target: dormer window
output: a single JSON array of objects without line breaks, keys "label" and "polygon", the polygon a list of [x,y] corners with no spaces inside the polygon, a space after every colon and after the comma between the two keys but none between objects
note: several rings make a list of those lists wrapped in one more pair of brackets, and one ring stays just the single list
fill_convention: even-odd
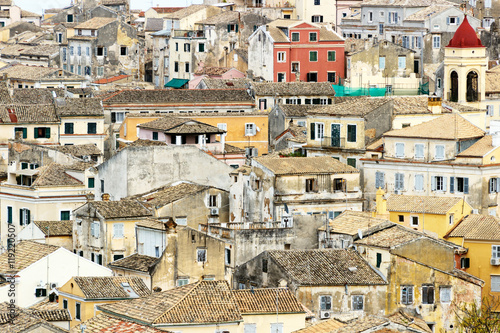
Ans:
[{"label": "dormer window", "polygon": [[82,34],[82,30],[80,29],[78,29],[78,35],[81,36]]}]

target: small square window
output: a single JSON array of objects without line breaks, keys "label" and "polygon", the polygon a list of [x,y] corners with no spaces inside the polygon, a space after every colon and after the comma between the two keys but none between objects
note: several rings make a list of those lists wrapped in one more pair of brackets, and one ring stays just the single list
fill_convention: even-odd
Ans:
[{"label": "small square window", "polygon": [[400,223],[404,222],[404,215],[398,215],[398,220]]},{"label": "small square window", "polygon": [[309,54],[309,61],[312,62],[317,62],[318,60],[318,52],[316,51],[310,51]]},{"label": "small square window", "polygon": [[300,40],[300,33],[298,32],[292,32],[292,42],[299,42]]},{"label": "small square window", "polygon": [[317,40],[317,33],[315,32],[310,32],[309,35],[309,41],[312,42],[316,42]]}]

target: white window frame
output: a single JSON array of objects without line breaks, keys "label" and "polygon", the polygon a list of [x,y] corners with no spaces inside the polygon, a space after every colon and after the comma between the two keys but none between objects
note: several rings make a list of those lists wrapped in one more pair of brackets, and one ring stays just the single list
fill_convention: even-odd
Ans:
[{"label": "white window frame", "polygon": [[[321,141],[324,137],[324,123],[320,122],[315,122],[315,140],[317,141]],[[319,133],[321,133],[321,136],[319,136]],[[321,131],[319,130],[321,127]]]},{"label": "white window frame", "polygon": [[179,287],[189,284],[189,279],[187,278],[181,278],[177,279],[176,283],[177,287]]},{"label": "white window frame", "polygon": [[[300,42],[300,33],[298,32],[292,32],[291,35],[291,41],[294,42]],[[298,39],[296,40],[294,40],[294,36],[298,36]]]},{"label": "white window frame", "polygon": [[[323,311],[331,311],[332,309],[332,305],[333,297],[330,295],[320,295],[319,298],[319,302],[320,310]],[[323,304],[322,299],[325,298],[329,299],[330,308],[328,310],[327,308],[323,309],[322,306]],[[325,302],[325,308],[326,306],[328,302]]]},{"label": "white window frame", "polygon": [[[404,158],[405,156],[405,143],[400,142],[396,142],[398,143],[395,143],[395,157],[400,158]],[[403,151],[402,155],[398,154],[398,146],[402,147],[402,151]]]},{"label": "white window frame", "polygon": [[[500,292],[500,275],[490,275],[490,291],[493,292]],[[494,278],[499,281],[493,283]],[[494,287],[495,284],[495,289]]]},{"label": "white window frame", "polygon": [[[291,72],[294,73],[300,73],[300,62],[296,61],[297,62],[291,62]],[[293,70],[294,64],[297,64],[297,70],[295,71]]]},{"label": "white window frame", "polygon": [[[413,227],[418,227],[419,225],[419,216],[417,215],[410,215],[410,226]],[[416,218],[417,223],[415,225],[414,220]]]},{"label": "white window frame", "polygon": [[433,49],[439,49],[441,46],[441,36],[439,35],[433,35],[432,37],[432,41]]},{"label": "white window frame", "polygon": [[[351,309],[354,311],[364,311],[364,295],[352,295],[351,298]],[[362,309],[355,309],[354,306],[354,298],[361,298]]]},{"label": "white window frame", "polygon": [[[445,152],[445,146],[443,145],[435,145],[435,157],[434,155],[435,160],[444,160],[446,155]],[[443,155],[441,156],[443,157],[439,156],[438,155],[438,146],[440,150],[442,148]]]},{"label": "white window frame", "polygon": [[281,63],[286,62],[286,52],[279,51],[281,52],[277,52],[277,62]]},{"label": "white window frame", "polygon": [[[457,19],[459,18],[456,16],[452,16],[448,17],[449,26],[450,25],[457,25],[458,21]],[[452,22],[452,18],[453,20],[455,22]]]},{"label": "white window frame", "polygon": [[255,136],[257,131],[256,128],[256,124],[254,123],[245,123],[245,136]]},{"label": "white window frame", "polygon": [[[415,159],[424,159],[425,153],[425,145],[421,143],[416,143],[414,147],[415,151],[415,155],[414,153]],[[421,147],[421,152],[422,152],[421,156],[417,155],[417,146],[420,147]]]},{"label": "white window frame", "polygon": [[500,258],[500,245],[492,245],[492,254],[491,258],[496,259]]},{"label": "white window frame", "polygon": [[124,238],[124,223],[113,223],[113,238],[116,239],[120,239]]},{"label": "white window frame", "polygon": [[[309,42],[317,42],[318,40],[318,33],[316,32],[309,32]],[[315,36],[313,41],[311,38],[313,36]]]}]

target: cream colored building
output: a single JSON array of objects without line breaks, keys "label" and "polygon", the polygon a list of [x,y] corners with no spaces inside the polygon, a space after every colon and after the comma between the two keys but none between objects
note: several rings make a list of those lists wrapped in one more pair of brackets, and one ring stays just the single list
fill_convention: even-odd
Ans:
[{"label": "cream colored building", "polygon": [[29,165],[25,162],[19,163],[15,162],[8,166],[8,179],[0,185],[0,199],[1,221],[0,228],[2,245],[6,246],[8,231],[11,225],[15,226],[17,234],[35,221],[52,221],[71,220],[73,210],[87,201],[87,196],[94,194],[94,189],[90,187],[88,179],[94,177],[90,170],[84,170],[70,166],[64,166],[56,163],[52,163],[45,166]]}]

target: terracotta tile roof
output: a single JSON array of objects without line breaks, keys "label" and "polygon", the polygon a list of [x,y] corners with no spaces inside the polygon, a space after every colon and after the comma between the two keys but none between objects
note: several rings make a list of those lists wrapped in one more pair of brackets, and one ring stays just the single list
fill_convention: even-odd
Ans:
[{"label": "terracotta tile roof", "polygon": [[213,89],[164,89],[162,90],[123,90],[103,99],[103,103],[108,104],[157,104],[180,103],[193,103],[226,102],[242,102],[249,103],[254,101],[245,89]]},{"label": "terracotta tile roof", "polygon": [[34,223],[45,235],[50,237],[55,236],[72,236],[73,226],[73,221],[69,220],[67,221],[34,221]]},{"label": "terracotta tile roof", "polygon": [[481,109],[466,105],[455,102],[446,101],[442,103],[443,107],[443,109],[447,109],[456,110],[460,112],[460,113],[467,112],[484,112],[487,110],[485,109]]},{"label": "terracotta tile roof", "polygon": [[27,105],[12,104],[8,105],[0,105],[0,123],[59,123],[59,120],[56,114],[54,106],[49,104],[41,105]]},{"label": "terracotta tile roof", "polygon": [[30,66],[19,64],[15,64],[0,68],[0,74],[7,74],[7,78],[14,79],[32,81],[38,81],[49,77],[52,75],[54,75],[53,79],[57,79],[57,81],[61,81],[74,80],[83,81],[83,77],[79,76],[63,70],[64,75],[61,77],[57,76],[60,70],[59,68],[44,67],[34,66]]},{"label": "terracotta tile roof", "polygon": [[113,5],[126,5],[128,2],[125,0],[102,0],[102,5],[106,6]]},{"label": "terracotta tile roof", "polygon": [[101,155],[102,153],[99,149],[95,144],[84,144],[80,145],[73,145],[57,146],[53,146],[49,147],[49,149],[53,149],[63,153],[72,155],[80,158],[84,156],[97,155]]},{"label": "terracotta tile roof", "polygon": [[137,127],[153,130],[157,130],[165,133],[172,134],[221,134],[226,132],[214,126],[210,125],[187,118],[178,118],[170,116],[166,116],[152,121],[137,125]]},{"label": "terracotta tile roof", "polygon": [[371,0],[363,2],[363,6],[378,6],[399,7],[426,7],[437,4],[456,5],[455,3],[444,0]]},{"label": "terracotta tile roof", "polygon": [[159,146],[165,146],[168,144],[165,142],[161,141],[151,140],[137,139],[137,140],[129,144],[125,147],[123,148],[132,147],[140,147]]},{"label": "terracotta tile roof", "polygon": [[49,165],[43,166],[37,169],[38,173],[36,174],[36,178],[33,182],[31,186],[33,187],[44,186],[80,186],[84,184],[81,181],[73,177],[66,173],[66,167],[60,164],[54,163],[50,163]]},{"label": "terracotta tile roof", "polygon": [[251,82],[250,80],[245,78],[235,79],[231,79],[225,80],[227,79],[213,78],[203,78],[202,82],[203,81],[207,87],[207,89],[246,89],[248,84]]},{"label": "terracotta tile roof", "polygon": [[83,323],[86,327],[84,333],[127,333],[131,332],[138,333],[168,333],[168,332],[134,322],[114,317],[101,313],[95,316],[81,324],[71,328],[70,333],[81,333],[82,329],[80,327]]},{"label": "terracotta tile roof", "polygon": [[290,124],[288,128],[283,132],[279,135],[278,135],[276,139],[278,139],[286,133],[289,133],[293,136],[290,138],[288,138],[288,141],[291,141],[299,143],[306,143],[307,141],[307,130],[305,127],[296,125],[294,124]]},{"label": "terracotta tile roof", "polygon": [[93,82],[95,84],[105,84],[113,82],[127,78],[131,76],[132,75],[116,75],[116,76],[105,78],[100,79]]},{"label": "terracotta tile roof", "polygon": [[171,323],[182,324],[187,323],[191,324],[241,322],[243,320],[235,298],[230,289],[227,281],[199,281],[199,282],[156,293],[144,298],[124,301],[116,303],[99,306],[102,311],[106,313],[119,315],[124,318],[128,318],[151,324],[164,324]]},{"label": "terracotta tile roof", "polygon": [[463,199],[459,197],[425,196],[407,195],[393,195],[388,196],[387,203],[387,210],[393,212],[410,212],[431,214],[446,215],[450,209]]},{"label": "terracotta tile roof", "polygon": [[46,256],[59,249],[59,247],[52,245],[44,244],[32,241],[21,241],[15,245],[16,255],[16,260],[13,269],[8,261],[9,252],[0,253],[0,273],[17,273],[22,270],[33,264]]},{"label": "terracotta tile roof", "polygon": [[408,314],[401,311],[399,311],[387,317],[390,321],[409,328],[419,330],[419,331],[432,333],[432,331],[424,320],[420,318]]},{"label": "terracotta tile roof", "polygon": [[171,13],[173,13],[182,9],[187,8],[185,7],[152,7],[153,10],[160,14]]},{"label": "terracotta tile roof", "polygon": [[500,91],[500,73],[498,72],[494,72],[488,71],[486,72],[485,81],[485,91],[487,94],[490,93],[499,93]]},{"label": "terracotta tile roof", "polygon": [[150,291],[142,279],[138,277],[108,276],[101,276],[97,277],[73,277],[75,282],[85,296],[85,299],[116,299],[145,297],[151,295]]},{"label": "terracotta tile roof", "polygon": [[198,70],[193,74],[199,76],[203,75],[214,76],[222,75],[232,69],[233,68],[226,67],[206,66],[204,66],[204,67]]},{"label": "terracotta tile roof", "polygon": [[326,249],[321,250],[275,250],[267,251],[269,257],[273,259],[286,276],[299,285],[314,285],[318,286],[335,285],[382,285],[387,283],[356,251],[343,249]]},{"label": "terracotta tile roof", "polygon": [[483,240],[500,241],[500,218],[490,215],[472,214],[467,216],[453,227],[445,236],[445,238],[456,237],[460,237],[471,240]]},{"label": "terracotta tile roof", "polygon": [[92,167],[96,166],[96,163],[92,162],[77,162],[70,165],[66,166],[66,170],[77,171],[84,171]]},{"label": "terracotta tile roof", "polygon": [[118,268],[131,270],[149,273],[154,266],[159,262],[159,258],[145,255],[142,255],[135,253],[131,255],[112,262],[108,264],[109,267],[114,268]]},{"label": "terracotta tile roof", "polygon": [[122,218],[142,217],[151,216],[152,212],[146,208],[139,202],[135,200],[122,200],[118,201],[92,201],[87,204],[92,207],[98,211],[100,215],[107,219]]},{"label": "terracotta tile roof", "polygon": [[255,95],[262,96],[330,96],[334,97],[335,92],[330,82],[255,82],[251,84],[255,92]]},{"label": "terracotta tile roof", "polygon": [[153,18],[149,17],[151,18],[146,18],[146,22],[145,26],[144,31],[159,31],[163,29],[163,26],[164,22],[163,18]]},{"label": "terracotta tile roof", "polygon": [[67,331],[44,320],[38,316],[26,310],[16,306],[15,305],[14,310],[12,313],[8,302],[0,303],[0,331],[7,333],[41,332],[63,333]]},{"label": "terracotta tile roof", "polygon": [[305,313],[303,306],[289,289],[273,288],[260,289],[253,289],[233,290],[233,294],[235,297],[241,313],[244,314],[262,314],[275,313],[279,310],[279,313]]},{"label": "terracotta tile roof", "polygon": [[74,117],[75,116],[84,116],[86,117],[91,116],[96,117],[94,116],[104,117],[104,112],[102,104],[100,99],[96,98],[67,98],[63,99],[58,99],[56,104],[57,106],[56,108],[57,112],[61,117],[68,116]]},{"label": "terracotta tile roof", "polygon": [[[385,219],[378,218],[372,217],[370,212],[361,212],[351,211],[347,210],[335,218],[329,221],[329,228],[331,233],[334,233],[350,235],[352,236],[357,235],[359,230],[364,231],[378,226],[382,227],[393,223]],[[325,230],[325,226],[323,226],[318,229],[321,230]]]},{"label": "terracotta tile roof", "polygon": [[181,182],[181,183],[168,186],[164,186],[138,195],[133,196],[133,198],[153,206],[163,206],[181,199],[209,189],[209,186],[201,185],[193,183],[187,182]]},{"label": "terracotta tile roof", "polygon": [[276,175],[313,174],[324,174],[347,173],[358,173],[360,171],[335,159],[328,156],[312,157],[291,157],[279,158],[267,157],[263,157],[255,158],[254,161],[270,170]]},{"label": "terracotta tile roof", "polygon": [[385,318],[380,318],[373,316],[367,316],[353,321],[340,328],[331,332],[338,333],[360,333],[378,327],[383,328],[382,324],[383,325],[389,321]]},{"label": "terracotta tile roof", "polygon": [[38,45],[34,45],[31,47],[26,47],[23,51],[19,52],[21,54],[19,55],[38,56],[44,56],[51,57],[59,54],[59,50],[60,46],[56,44],[40,44]]},{"label": "terracotta tile roof", "polygon": [[[391,131],[384,133],[383,137],[425,138],[449,140],[474,139],[484,136],[485,132],[468,121],[458,114],[452,113],[454,114],[447,114],[426,122],[413,126]],[[436,132],[436,128],[441,129]]]},{"label": "terracotta tile roof", "polygon": [[333,104],[309,110],[308,114],[315,115],[342,116],[354,116],[363,117],[378,108],[385,104],[390,102],[390,99],[386,98],[363,98],[361,99],[353,99],[337,104]]},{"label": "terracotta tile roof", "polygon": [[323,107],[324,106],[318,105],[306,105],[300,104],[302,105],[284,104],[279,104],[280,111],[281,109],[287,118],[305,118],[309,112],[309,111]]},{"label": "terracotta tile roof", "polygon": [[194,4],[176,11],[167,16],[170,19],[181,19],[189,16],[201,10],[205,9],[209,7],[208,5],[196,4]]},{"label": "terracotta tile roof", "polygon": [[36,310],[30,311],[30,313],[44,320],[49,322],[58,321],[68,321],[68,322],[72,320],[71,317],[70,313],[68,309],[55,309],[53,310]]},{"label": "terracotta tile roof", "polygon": [[366,146],[366,150],[371,150],[371,151],[380,149],[382,147],[383,149],[383,145],[384,143],[383,138],[379,138]]},{"label": "terracotta tile roof", "polygon": [[424,21],[434,16],[435,15],[440,13],[450,8],[456,7],[451,4],[432,4],[432,5],[416,12],[408,16],[403,20],[406,21]]},{"label": "terracotta tile roof", "polygon": [[[428,107],[428,96],[398,96],[390,98],[393,102],[393,115],[418,114],[432,114]],[[372,100],[369,97],[368,100]]]},{"label": "terracotta tile roof", "polygon": [[244,154],[245,152],[245,150],[241,148],[225,143],[224,150],[226,154]]},{"label": "terracotta tile roof", "polygon": [[140,227],[153,229],[160,230],[165,230],[167,229],[165,223],[159,220],[153,219],[154,218],[150,218],[146,219],[141,219],[140,221],[136,222],[136,227]]},{"label": "terracotta tile roof", "polygon": [[16,87],[13,91],[12,99],[13,103],[20,104],[54,104],[54,99],[52,93],[49,89],[36,88],[32,89],[17,89]]},{"label": "terracotta tile roof", "polygon": [[59,308],[59,303],[57,302],[51,302],[49,301],[49,297],[46,297],[46,298],[39,302],[29,307],[29,310],[41,310],[39,311],[46,310],[58,310]]},{"label": "terracotta tile roof", "polygon": [[75,29],[98,29],[107,25],[113,22],[115,22],[118,20],[115,18],[99,17],[95,17],[88,20],[75,26]]},{"label": "terracotta tile roof", "polygon": [[333,318],[327,320],[323,320],[314,324],[313,325],[293,332],[294,333],[327,333],[332,332],[344,326],[346,324]]},{"label": "terracotta tile roof", "polygon": [[[294,25],[298,25],[302,23],[310,24],[314,26],[314,24],[298,20],[282,19],[278,19],[268,24],[268,31],[271,36],[275,42],[281,43],[287,43],[290,41],[288,37],[279,27],[287,27],[289,28]],[[343,41],[343,39],[337,34],[331,30],[325,27],[321,26],[319,28],[319,41]]]},{"label": "terracotta tile roof", "polygon": [[21,16],[22,18],[26,18],[30,17],[30,18],[34,17],[41,18],[42,16],[42,15],[35,13],[24,10],[21,10]]},{"label": "terracotta tile roof", "polygon": [[225,11],[215,15],[213,15],[201,21],[197,22],[197,24],[209,25],[226,24],[236,21],[240,18],[241,19],[245,16],[249,14],[249,13],[234,11]]}]

